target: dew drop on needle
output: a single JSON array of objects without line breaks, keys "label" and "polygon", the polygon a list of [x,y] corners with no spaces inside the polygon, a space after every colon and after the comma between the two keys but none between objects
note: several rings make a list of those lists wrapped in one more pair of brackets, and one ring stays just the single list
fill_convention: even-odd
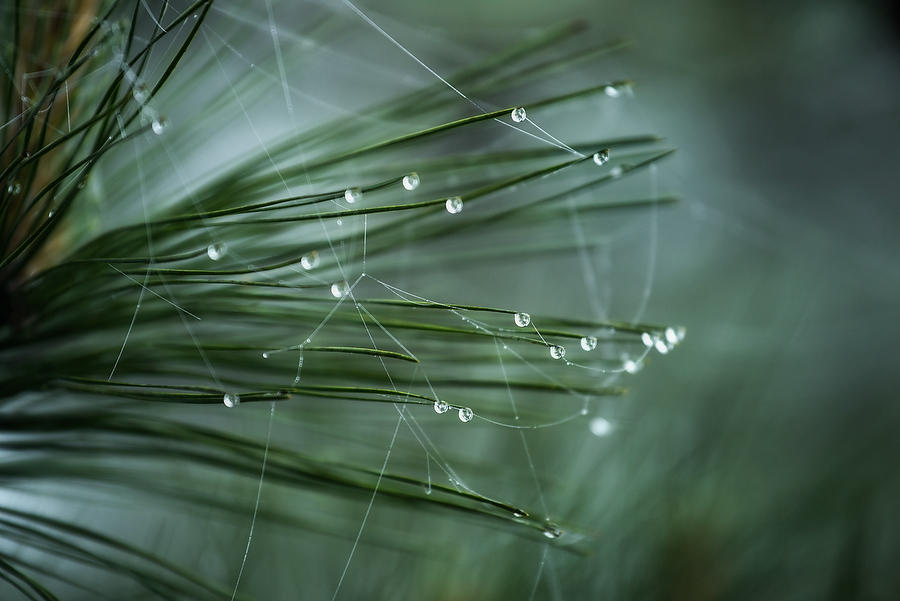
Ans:
[{"label": "dew drop on needle", "polygon": [[531,316],[527,313],[521,312],[517,312],[514,316],[514,322],[517,327],[523,328],[529,326],[531,322]]},{"label": "dew drop on needle", "polygon": [[446,199],[445,206],[447,212],[451,214],[457,214],[461,212],[463,208],[463,200],[457,196]]},{"label": "dew drop on needle", "polygon": [[516,107],[511,112],[511,117],[514,122],[518,123],[524,121],[527,117],[526,111],[524,107]]},{"label": "dew drop on needle", "polygon": [[402,177],[402,184],[405,189],[409,191],[413,191],[419,186],[420,180],[419,176],[416,172],[412,172]]},{"label": "dew drop on needle", "polygon": [[214,261],[217,261],[224,257],[227,251],[227,247],[225,243],[220,242],[210,244],[207,248],[207,254],[209,258]]},{"label": "dew drop on needle", "polygon": [[458,416],[460,420],[465,423],[471,421],[474,416],[474,413],[472,409],[468,407],[463,407],[459,409]]},{"label": "dew drop on needle", "polygon": [[361,189],[357,187],[352,187],[346,189],[344,193],[344,197],[347,203],[351,204],[355,203],[361,199],[363,194]]}]

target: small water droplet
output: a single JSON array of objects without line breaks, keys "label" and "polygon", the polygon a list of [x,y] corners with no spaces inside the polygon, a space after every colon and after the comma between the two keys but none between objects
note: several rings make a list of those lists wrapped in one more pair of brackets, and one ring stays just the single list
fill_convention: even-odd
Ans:
[{"label": "small water droplet", "polygon": [[474,414],[473,410],[468,407],[463,407],[459,409],[458,414],[460,421],[464,422],[469,422],[473,418]]},{"label": "small water droplet", "polygon": [[512,120],[517,123],[521,122],[525,120],[527,116],[526,111],[524,107],[517,107],[512,110],[511,115]]},{"label": "small water droplet", "polygon": [[610,154],[608,149],[605,149],[593,154],[593,162],[598,166],[602,166],[609,161]]},{"label": "small water droplet", "polygon": [[523,518],[527,517],[527,513],[521,510],[517,509],[516,508],[513,512],[513,516],[517,518]]},{"label": "small water droplet", "polygon": [[22,185],[17,182],[10,184],[7,189],[8,194],[17,195],[21,192],[21,186]]},{"label": "small water droplet", "polygon": [[641,340],[643,344],[647,347],[651,347],[653,344],[653,338],[649,332],[643,332],[641,335]]},{"label": "small water droplet", "polygon": [[337,218],[335,223],[336,223],[337,226],[341,226],[343,225],[343,221],[342,218]]},{"label": "small water droplet", "polygon": [[608,97],[615,98],[619,97],[621,95],[621,91],[617,87],[613,85],[608,85],[604,87],[604,92]]},{"label": "small water droplet", "polygon": [[613,430],[613,424],[603,417],[596,417],[590,421],[589,427],[592,434],[598,437],[604,437],[610,434]]},{"label": "small water droplet", "polygon": [[676,331],[674,327],[667,327],[664,333],[666,339],[671,345],[677,344],[680,340]]},{"label": "small water droplet", "polygon": [[431,495],[432,493],[432,489],[431,485],[427,485],[424,491],[426,495]]},{"label": "small water droplet", "polygon": [[584,351],[591,351],[595,349],[597,345],[598,341],[596,337],[590,336],[581,337],[580,344]]},{"label": "small water droplet", "polygon": [[306,254],[301,257],[300,264],[303,269],[308,271],[317,267],[320,261],[319,253],[316,249]]},{"label": "small water droplet", "polygon": [[51,209],[48,213],[48,218],[52,218],[54,216],[55,212],[55,211]]},{"label": "small water droplet", "polygon": [[654,342],[654,346],[657,351],[661,354],[666,354],[669,352],[670,348],[666,342],[666,341],[661,338],[657,337]]},{"label": "small water droplet", "polygon": [[144,104],[148,96],[149,92],[147,86],[143,83],[139,83],[134,86],[132,91],[134,99],[140,104]]},{"label": "small water droplet", "polygon": [[231,408],[235,407],[240,404],[240,396],[236,393],[225,393],[223,397],[223,402],[225,406]]},{"label": "small water droplet", "polygon": [[442,414],[446,413],[449,409],[449,404],[442,400],[438,400],[434,402],[433,407],[434,411],[438,414]]},{"label": "small water droplet", "polygon": [[626,359],[623,363],[623,367],[624,371],[630,374],[634,374],[641,370],[642,366],[642,362],[638,362],[631,359]]},{"label": "small water droplet", "polygon": [[227,251],[226,243],[218,242],[209,245],[207,249],[207,254],[210,259],[214,261],[217,261],[224,257]]},{"label": "small water droplet", "polygon": [[514,322],[516,326],[521,327],[528,327],[531,322],[531,318],[529,314],[523,312],[519,312],[514,315]]},{"label": "small water droplet", "polygon": [[624,172],[623,168],[622,167],[617,165],[613,168],[612,168],[610,172],[610,176],[613,178],[619,178]]},{"label": "small water droplet", "polygon": [[348,283],[344,280],[345,281],[336,282],[331,285],[330,290],[332,296],[336,298],[340,298],[346,295],[350,292],[350,288]]},{"label": "small water droplet", "polygon": [[168,123],[167,119],[164,117],[159,117],[161,118],[154,119],[151,124],[151,128],[154,134],[161,135],[167,127]]},{"label": "small water droplet", "polygon": [[451,214],[457,214],[461,212],[463,208],[463,202],[461,198],[457,196],[458,197],[452,197],[447,199],[445,205],[446,211]]},{"label": "small water droplet", "polygon": [[264,359],[268,359],[269,357],[269,353],[267,352],[263,352],[262,354],[262,358]]},{"label": "small water droplet", "polygon": [[415,190],[419,186],[420,182],[419,176],[416,172],[412,172],[402,177],[402,184],[405,189],[409,191]]},{"label": "small water droplet", "polygon": [[363,194],[362,190],[357,187],[352,187],[346,189],[344,193],[344,197],[347,203],[351,204],[355,203],[361,199]]},{"label": "small water droplet", "polygon": [[562,535],[562,531],[554,525],[549,523],[544,526],[543,530],[543,534],[546,538],[551,539],[558,539]]},{"label": "small water droplet", "polygon": [[549,351],[551,358],[556,359],[560,359],[564,358],[566,354],[566,350],[564,346],[558,345],[550,345]]},{"label": "small water droplet", "polygon": [[84,179],[82,179],[78,181],[77,186],[76,184],[77,189],[84,189],[86,185],[86,180]]}]

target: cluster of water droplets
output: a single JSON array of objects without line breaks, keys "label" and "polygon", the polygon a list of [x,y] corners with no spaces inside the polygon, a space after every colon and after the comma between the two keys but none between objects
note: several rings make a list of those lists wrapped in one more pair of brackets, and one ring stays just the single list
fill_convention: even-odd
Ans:
[{"label": "cluster of water droplets", "polygon": [[642,332],[641,337],[641,342],[648,348],[654,348],[659,354],[666,354],[684,339],[685,335],[685,328],[681,327],[668,327],[661,333]]},{"label": "cluster of water droplets", "polygon": [[[468,407],[460,407],[458,410],[458,416],[460,421],[466,423],[472,420],[474,416],[474,411]],[[451,407],[447,402],[439,399],[434,402],[433,406],[434,412],[440,415],[447,413]]]}]

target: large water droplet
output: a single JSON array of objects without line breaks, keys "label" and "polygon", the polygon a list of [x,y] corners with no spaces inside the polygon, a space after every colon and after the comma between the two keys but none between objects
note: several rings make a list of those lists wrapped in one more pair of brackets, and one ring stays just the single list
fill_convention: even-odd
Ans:
[{"label": "large water droplet", "polygon": [[235,407],[240,404],[240,396],[236,393],[225,393],[223,397],[223,402],[226,407],[231,408]]},{"label": "large water droplet", "polygon": [[319,265],[320,259],[319,254],[317,250],[314,250],[302,256],[300,260],[300,264],[303,269],[308,271],[315,268]]},{"label": "large water droplet", "polygon": [[527,116],[526,111],[524,107],[517,107],[512,110],[511,115],[512,120],[517,123],[521,122],[525,120]]},{"label": "large water droplet", "polygon": [[531,316],[527,313],[521,312],[517,312],[514,316],[514,322],[516,326],[521,327],[528,327],[531,322]]},{"label": "large water droplet", "polygon": [[340,298],[346,295],[350,292],[350,288],[348,283],[344,280],[345,281],[341,281],[333,283],[330,288],[330,291],[333,297]]},{"label": "large water droplet", "polygon": [[361,189],[357,187],[352,187],[346,189],[344,193],[344,197],[347,203],[354,204],[362,198],[363,193]]},{"label": "large water droplet", "polygon": [[451,214],[457,214],[461,212],[463,208],[463,202],[461,198],[457,196],[458,197],[452,197],[447,199],[445,205],[446,211]]},{"label": "large water droplet", "polygon": [[543,534],[546,538],[551,539],[558,539],[562,535],[562,531],[554,525],[549,523],[544,526],[543,530]]},{"label": "large water droplet", "polygon": [[416,172],[412,172],[402,177],[402,184],[405,189],[409,191],[415,190],[419,186],[420,180],[419,176]]},{"label": "large water droplet", "polygon": [[446,413],[449,409],[449,404],[442,400],[438,400],[434,402],[433,407],[434,411],[438,414],[442,414]]},{"label": "large water droplet", "polygon": [[610,154],[608,149],[605,149],[593,154],[593,162],[598,166],[602,166],[609,161]]},{"label": "large water droplet", "polygon": [[458,415],[461,422],[469,422],[474,417],[474,413],[472,409],[468,407],[463,407],[459,409]]},{"label": "large water droplet", "polygon": [[556,359],[560,359],[564,358],[566,354],[566,350],[564,346],[558,345],[550,345],[549,351],[551,358]]},{"label": "large water droplet", "polygon": [[590,336],[581,337],[580,344],[584,351],[590,351],[594,350],[597,346],[598,341],[596,337]]},{"label": "large water droplet", "polygon": [[227,247],[225,243],[221,242],[217,242],[209,245],[207,249],[207,254],[210,259],[214,261],[217,261],[224,257],[227,251]]},{"label": "large water droplet", "polygon": [[613,424],[603,417],[596,417],[590,421],[589,427],[592,434],[598,437],[604,437],[610,434],[613,430]]},{"label": "large water droplet", "polygon": [[167,127],[168,123],[167,119],[164,117],[159,117],[161,118],[154,119],[151,124],[151,128],[154,134],[161,135]]}]

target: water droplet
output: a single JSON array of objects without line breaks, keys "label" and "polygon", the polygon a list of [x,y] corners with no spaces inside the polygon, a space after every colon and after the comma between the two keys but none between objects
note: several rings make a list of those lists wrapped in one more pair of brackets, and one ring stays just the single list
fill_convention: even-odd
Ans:
[{"label": "water droplet", "polygon": [[224,257],[227,251],[226,243],[218,242],[209,245],[207,249],[207,254],[210,259],[214,261],[217,261]]},{"label": "water droplet", "polygon": [[16,195],[20,194],[21,190],[21,184],[17,182],[14,182],[8,186],[7,191],[9,194]]},{"label": "water droplet", "polygon": [[140,104],[144,104],[148,96],[149,92],[147,86],[143,83],[139,83],[134,86],[132,91],[134,99]]},{"label": "water droplet", "polygon": [[336,224],[337,226],[341,226],[343,225],[343,221],[341,218],[337,218],[336,220]]},{"label": "water droplet", "polygon": [[269,353],[267,352],[263,352],[262,354],[262,358],[264,359],[268,359],[269,357]]},{"label": "water droplet", "polygon": [[641,340],[643,344],[647,347],[651,347],[653,344],[653,338],[649,332],[643,332],[641,335]]},{"label": "water droplet", "polygon": [[561,536],[562,532],[559,528],[552,524],[547,523],[543,529],[543,534],[546,538],[555,540]]},{"label": "water droplet", "polygon": [[48,213],[48,218],[52,218],[54,216],[55,212],[55,211],[51,209]]},{"label": "water droplet", "polygon": [[458,415],[461,422],[470,422],[474,415],[473,409],[467,407],[463,407],[459,409]]},{"label": "water droplet", "polygon": [[512,513],[514,517],[519,518],[523,518],[527,517],[527,513],[521,510],[517,509],[515,509]]},{"label": "water droplet", "polygon": [[551,358],[556,359],[560,359],[564,358],[566,354],[566,350],[564,346],[558,345],[551,345],[549,349],[550,354]]},{"label": "water droplet", "polygon": [[426,495],[431,495],[432,493],[432,488],[430,484],[426,486],[424,491]]},{"label": "water droplet", "polygon": [[621,176],[624,172],[624,171],[622,167],[618,165],[611,169],[610,174],[612,178],[616,178],[621,177]]},{"label": "water droplet", "polygon": [[519,312],[514,315],[514,322],[516,326],[521,327],[525,327],[529,326],[531,322],[531,318],[529,314],[523,312]]},{"label": "water droplet", "polygon": [[585,351],[591,351],[595,349],[597,345],[598,341],[596,337],[591,336],[581,337],[580,343],[581,347]]},{"label": "water droplet", "polygon": [[419,186],[420,182],[419,176],[416,172],[412,172],[402,177],[402,184],[405,189],[409,191],[415,190]]},{"label": "water droplet", "polygon": [[442,400],[438,400],[434,402],[433,407],[434,411],[438,414],[442,414],[446,413],[449,409],[448,403]]},{"label": "water droplet", "polygon": [[236,393],[225,393],[223,397],[223,402],[225,406],[231,408],[235,407],[240,404],[240,396]]},{"label": "water droplet", "polygon": [[604,87],[604,92],[608,97],[615,98],[619,97],[621,95],[621,91],[617,87],[613,85],[608,85]]},{"label": "water droplet", "polygon": [[654,342],[654,346],[657,351],[661,354],[666,354],[669,352],[670,348],[666,342],[666,341],[661,338],[657,337]]},{"label": "water droplet", "polygon": [[346,189],[344,193],[344,197],[347,203],[354,204],[362,198],[363,193],[361,189],[357,187],[352,187]]},{"label": "water droplet", "polygon": [[593,162],[598,166],[602,166],[609,161],[610,154],[608,149],[605,149],[593,154]]},{"label": "water droplet", "polygon": [[86,180],[84,179],[82,179],[78,181],[77,186],[76,184],[77,189],[84,189],[86,185]]},{"label": "water droplet", "polygon": [[300,260],[300,264],[303,269],[308,271],[317,267],[320,261],[318,250],[314,250],[302,256]]},{"label": "water droplet", "polygon": [[596,417],[590,421],[589,427],[592,434],[598,437],[604,437],[610,434],[613,430],[613,424],[603,417]]},{"label": "water droplet", "polygon": [[336,298],[340,298],[346,295],[350,292],[350,288],[348,283],[344,280],[345,281],[336,282],[331,285],[330,290],[332,296]]},{"label": "water droplet", "polygon": [[642,362],[637,362],[631,359],[626,359],[623,363],[623,367],[624,371],[630,374],[634,374],[641,370],[642,366]]},{"label": "water droplet", "polygon": [[151,128],[154,134],[161,135],[167,127],[168,123],[167,119],[164,117],[159,117],[161,118],[154,119],[151,124]]},{"label": "water droplet", "polygon": [[463,202],[461,198],[457,196],[458,197],[452,197],[447,199],[445,205],[446,211],[451,214],[457,214],[461,212],[463,208]]},{"label": "water droplet", "polygon": [[675,328],[671,327],[667,327],[664,334],[667,342],[673,345],[678,343],[681,339],[678,334]]},{"label": "water droplet", "polygon": [[527,116],[526,111],[524,107],[517,107],[512,110],[511,115],[512,120],[517,123],[521,122],[525,120]]}]

